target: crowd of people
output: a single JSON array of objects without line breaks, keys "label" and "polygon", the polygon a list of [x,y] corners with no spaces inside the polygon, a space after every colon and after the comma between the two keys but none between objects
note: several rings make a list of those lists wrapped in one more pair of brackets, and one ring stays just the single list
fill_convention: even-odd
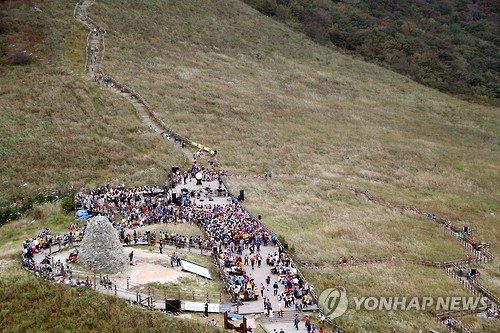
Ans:
[{"label": "crowd of people", "polygon": [[191,204],[191,199],[197,193],[183,192],[174,198],[170,192],[177,184],[191,182],[197,173],[201,173],[203,181],[213,181],[221,178],[219,173],[199,166],[194,158],[191,168],[184,172],[177,171],[161,185],[156,185],[137,187],[127,187],[116,184],[108,184],[88,191],[82,190],[77,193],[74,198],[76,206],[96,214],[107,215],[111,222],[114,222],[115,215],[122,215],[122,224],[129,228],[160,223],[171,223],[185,222],[193,218],[193,212],[185,207]]},{"label": "crowd of people", "polygon": [[[201,174],[202,181],[218,182],[221,189],[221,175],[217,170],[200,167],[194,158],[191,167],[184,172],[178,170],[162,185],[131,187],[110,184],[86,191],[79,191],[74,197],[76,206],[88,210],[93,214],[104,214],[117,230],[121,241],[128,244],[161,244],[160,252],[164,245],[185,244],[204,246],[210,249],[225,271],[227,289],[240,304],[247,301],[257,300],[261,297],[269,302],[269,298],[264,296],[263,283],[259,284],[251,274],[252,270],[261,267],[264,262],[269,268],[270,275],[278,275],[272,280],[281,287],[272,286],[280,306],[285,308],[295,306],[297,310],[313,303],[312,288],[300,278],[288,255],[279,246],[274,253],[261,254],[264,247],[270,244],[277,246],[278,236],[269,232],[263,225],[241,206],[237,198],[228,197],[227,203],[219,204],[207,203],[203,205],[196,204],[193,198],[199,194],[183,190],[174,198],[171,190],[178,184],[196,181],[195,175]],[[144,226],[163,223],[196,223],[204,232],[204,236],[185,236],[165,231],[144,231]],[[26,240],[25,245],[27,257],[34,251],[39,251],[51,236],[48,230],[35,239]],[[85,229],[73,224],[63,236],[65,242],[77,241],[83,236]],[[104,279],[101,284],[108,287],[108,280]],[[179,264],[174,258],[171,265]],[[271,306],[267,306],[265,311],[271,311]]]},{"label": "crowd of people", "polygon": [[[185,172],[178,171],[161,186],[158,185],[128,188],[117,185],[106,185],[86,193],[82,191],[75,196],[75,201],[81,206],[94,212],[104,213],[119,231],[120,239],[126,243],[136,243],[152,239],[156,242],[192,244],[209,247],[222,263],[228,276],[227,288],[240,301],[245,301],[258,299],[260,291],[249,271],[261,266],[264,259],[261,253],[261,247],[270,244],[277,245],[277,235],[269,233],[258,220],[254,218],[241,206],[236,198],[230,198],[226,204],[215,204],[197,205],[192,198],[198,194],[183,190],[174,200],[166,200],[167,189],[172,189],[175,185],[195,181],[195,175],[201,173],[203,181],[219,181],[219,188],[221,184],[220,174],[216,170],[200,167],[194,158],[191,167]],[[285,288],[285,292],[282,296],[287,307],[292,303],[291,298],[305,300],[302,304],[306,307],[310,302],[307,289],[296,275],[296,269],[292,268],[290,260],[280,248],[279,253],[268,254],[265,260],[273,273],[279,275],[278,280]],[[205,237],[190,237],[164,232],[143,235],[136,229],[141,226],[156,223],[187,223],[198,223],[205,233]],[[116,222],[117,214],[121,215],[121,222]]]},{"label": "crowd of people", "polygon": [[168,221],[168,217],[172,214],[171,208],[166,203],[164,193],[166,193],[166,183],[162,186],[157,185],[137,187],[123,187],[118,184],[108,184],[89,191],[90,192],[79,191],[75,196],[76,205],[93,213],[106,215],[114,223],[115,214],[121,214],[128,227],[139,225],[140,226],[153,223],[163,223]]},{"label": "crowd of people", "polygon": [[[312,295],[314,288],[300,278],[297,273],[297,269],[292,266],[292,262],[288,255],[285,252],[279,251],[279,253],[274,255],[274,259],[268,263],[274,267],[270,271],[278,276],[278,280],[273,284],[274,296],[278,296],[278,301],[283,302],[285,309],[295,304],[295,309],[300,310],[313,304],[314,300]],[[282,284],[285,290],[278,295],[278,283]]]},{"label": "crowd of people", "polygon": [[45,229],[37,233],[38,234],[34,237],[29,238],[22,242],[23,250],[23,258],[28,261],[28,266],[31,265],[32,260],[35,253],[44,253],[44,249],[45,250],[49,249],[52,245],[56,244],[60,244],[63,246],[77,242],[81,241],[85,230],[85,226],[82,227],[77,224],[71,224],[68,228],[67,232],[60,234],[53,234],[49,229]]},{"label": "crowd of people", "polygon": [[[56,262],[50,255],[54,246],[61,247],[68,245],[72,245],[82,240],[85,230],[85,225],[81,226],[77,223],[69,225],[66,232],[59,234],[52,233],[49,229],[45,229],[37,233],[35,237],[29,238],[22,242],[23,252],[22,266],[27,269],[35,272],[38,276],[54,282],[68,284],[75,286],[91,286],[92,284],[88,277],[85,279],[73,278],[73,271],[70,265],[72,258],[77,256],[77,250],[73,250],[67,259],[62,261],[59,258]],[[42,255],[43,259],[37,262],[34,258],[36,254]]]}]

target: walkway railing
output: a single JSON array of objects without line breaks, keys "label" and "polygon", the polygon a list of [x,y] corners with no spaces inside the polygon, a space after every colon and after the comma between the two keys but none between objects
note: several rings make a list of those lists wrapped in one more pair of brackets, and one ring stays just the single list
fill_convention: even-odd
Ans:
[{"label": "walkway railing", "polygon": [[[277,245],[285,252],[286,252],[290,259],[290,265],[295,268],[298,276],[305,284],[307,280],[301,271],[299,266],[295,263],[301,262],[296,259],[294,255],[285,249],[284,245],[277,239]],[[270,235],[276,234],[266,226],[248,210],[247,210],[241,202],[239,202],[243,209],[248,212],[248,213],[253,220],[258,222],[261,227]],[[233,196],[230,188],[225,181],[223,176],[221,176],[221,182],[224,186],[228,192],[228,196]],[[316,304],[318,304],[318,295],[313,291],[311,291],[310,294],[313,298]]]},{"label": "walkway railing", "polygon": [[[138,94],[128,87],[110,77],[111,82],[118,88],[122,89],[126,92],[131,94],[136,98],[138,102],[142,104],[148,109],[150,117],[160,124],[161,128],[165,128],[165,122],[159,118],[146,101]],[[369,201],[386,206],[390,208],[399,209],[403,209],[382,200],[375,200],[368,192],[360,190],[348,185],[344,185],[340,184],[339,187],[343,188],[347,188],[366,197]],[[444,263],[425,261],[421,260],[419,261],[415,260],[411,262],[438,267],[449,267],[460,263],[462,261],[453,261]],[[195,143],[189,139],[169,130],[173,135],[188,144],[192,145],[197,148],[211,151],[207,147]],[[86,11],[82,13],[82,23],[87,25],[91,30],[98,26],[92,19],[87,16]],[[484,257],[488,260],[493,259],[493,255],[488,250],[484,250],[479,253],[474,253],[476,258],[486,261]],[[295,263],[299,262],[292,253],[288,253],[292,264],[297,269],[297,273],[304,282],[307,281],[297,265]],[[445,227],[449,227],[452,232],[457,232],[453,226],[449,226],[449,221],[432,215],[432,220],[442,224]],[[461,239],[469,251],[477,251],[473,247],[469,238],[466,236]],[[221,264],[219,259],[215,258],[216,263],[222,278],[226,280],[225,271]],[[149,291],[147,298],[147,306],[150,307],[156,302]],[[144,306],[142,296],[136,290],[136,302]],[[83,2],[79,1],[76,6],[74,13],[75,19],[78,19],[77,9],[81,7]],[[251,215],[251,218],[259,222],[264,229],[271,235],[273,234],[270,230],[257,219]],[[464,332],[471,332],[462,327],[461,323],[455,319],[455,324]],[[87,53],[90,40],[90,33],[87,39]],[[285,250],[284,245],[278,241],[278,246]],[[102,51],[104,51],[104,37],[102,37]],[[117,295],[119,291],[115,285],[114,293]],[[86,55],[86,65],[88,65],[88,55]],[[414,211],[421,216],[424,215],[418,211]],[[317,302],[317,296],[313,293],[313,296]],[[476,290],[481,288],[476,285]],[[124,293],[129,291],[125,289]],[[226,184],[226,188],[229,190]],[[473,248],[468,247],[469,245]],[[482,292],[485,293],[484,289]]]},{"label": "walkway railing", "polygon": [[148,284],[148,285],[139,284],[127,281],[127,291],[144,293],[144,291],[147,291],[147,295],[151,296],[156,299],[177,299],[187,301],[217,303],[220,303],[229,301],[227,294],[219,293],[205,293],[193,291],[172,291],[167,289],[161,288],[156,288]]},{"label": "walkway railing", "polygon": [[470,265],[474,263],[481,263],[482,261],[478,258],[464,259],[460,259],[449,261],[439,262],[441,261],[435,261],[416,259],[394,258],[389,257],[385,258],[373,258],[357,259],[354,261],[347,259],[347,262],[343,263],[338,262],[329,264],[314,264],[316,268],[320,269],[326,266],[329,267],[340,267],[358,266],[370,264],[391,263],[407,263],[425,266],[440,268],[453,267],[459,265]]},{"label": "walkway railing", "polygon": [[477,277],[472,278],[468,279],[458,273],[456,267],[446,268],[447,275],[453,279],[470,292],[474,295],[487,298],[488,300],[488,307],[498,310],[500,303],[500,298],[497,296],[490,290],[479,282],[477,281]]}]

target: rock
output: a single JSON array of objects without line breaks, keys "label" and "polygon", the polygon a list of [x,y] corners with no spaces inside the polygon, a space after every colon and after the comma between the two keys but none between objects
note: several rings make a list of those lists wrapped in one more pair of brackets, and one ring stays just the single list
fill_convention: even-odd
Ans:
[{"label": "rock", "polygon": [[104,273],[123,271],[127,268],[128,263],[127,256],[119,240],[118,232],[111,224],[106,217],[101,216],[97,216],[88,220],[88,224],[79,250],[78,261],[89,270]]}]

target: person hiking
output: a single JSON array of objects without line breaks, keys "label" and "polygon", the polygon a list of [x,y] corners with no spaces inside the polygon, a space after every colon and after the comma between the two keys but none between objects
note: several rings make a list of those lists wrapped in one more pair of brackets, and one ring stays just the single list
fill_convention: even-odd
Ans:
[{"label": "person hiking", "polygon": [[274,296],[277,296],[278,292],[279,286],[277,282],[276,281],[273,285],[274,292]]},{"label": "person hiking", "polygon": [[298,314],[296,314],[294,320],[294,325],[297,331],[298,329],[299,331],[299,327],[300,319]]}]

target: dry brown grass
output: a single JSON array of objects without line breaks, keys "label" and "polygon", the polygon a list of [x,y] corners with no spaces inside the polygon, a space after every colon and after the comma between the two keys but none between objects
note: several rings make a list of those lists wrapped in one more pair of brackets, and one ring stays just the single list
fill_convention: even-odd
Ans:
[{"label": "dry brown grass", "polygon": [[500,262],[496,259],[492,264],[488,265],[479,265],[478,268],[481,274],[478,280],[483,285],[490,290],[496,295],[500,295]]},{"label": "dry brown grass", "polygon": [[[152,134],[137,117],[133,108],[126,100],[91,83],[82,75],[74,71],[82,68],[85,40],[85,30],[71,19],[74,4],[62,2],[46,2],[41,5],[42,12],[35,12],[29,8],[6,11],[6,17],[13,22],[21,21],[27,26],[37,26],[44,37],[37,47],[47,53],[43,59],[27,66],[1,66],[0,94],[0,154],[2,161],[0,167],[1,199],[20,196],[40,188],[63,189],[73,186],[94,186],[111,182],[144,184],[164,181],[172,164],[183,162],[182,154],[171,145],[159,139],[159,134]],[[67,16],[67,20],[59,19]]]},{"label": "dry brown grass", "polygon": [[[218,159],[229,169],[239,174],[262,174],[267,170],[274,171],[271,183],[234,177],[229,181],[233,189],[246,189],[247,204],[255,214],[262,214],[266,224],[285,236],[303,258],[336,259],[341,255],[384,256],[390,254],[444,260],[466,255],[457,244],[443,236],[429,221],[418,221],[360,201],[349,192],[333,190],[329,185],[330,181],[349,183],[368,190],[377,197],[398,204],[415,206],[471,225],[478,239],[498,243],[500,235],[498,220],[500,190],[498,136],[500,125],[499,109],[469,104],[421,86],[399,75],[313,44],[303,36],[261,15],[238,1],[186,1],[102,0],[88,10],[93,18],[107,27],[105,67],[111,75],[137,90],[175,130],[218,150]],[[13,192],[23,182],[66,184],[79,181],[89,184],[116,178],[144,182],[160,178],[173,160],[159,153],[170,148],[158,146],[156,137],[146,135],[137,143],[135,130],[140,124],[124,101],[84,82],[62,70],[40,79],[42,68],[12,74],[15,90],[2,78],[2,99],[9,100],[9,109],[2,103],[2,148],[9,164],[0,172],[7,191]],[[376,313],[372,324],[355,316],[347,317],[347,325],[358,325],[356,331],[411,331],[417,324],[409,326],[402,321],[425,322],[416,314],[403,314],[398,321],[388,320],[393,314]],[[413,290],[416,294],[437,275],[424,269]],[[364,281],[379,278],[378,271],[364,271],[357,287],[362,291],[371,289]],[[395,284],[410,280],[405,268],[395,267],[390,273]],[[320,274],[309,277],[326,288],[340,282]],[[447,284],[437,284],[435,290],[443,292],[454,289]],[[45,108],[31,106],[36,96],[44,101]],[[71,10],[57,1],[62,16]],[[55,93],[39,88],[43,85],[54,87]],[[78,87],[68,92],[64,87],[69,84]],[[73,59],[66,68],[75,68]],[[80,143],[77,153],[71,149]],[[56,139],[47,140],[42,133]],[[55,107],[47,107],[50,99]],[[24,130],[20,124],[32,126]],[[149,171],[141,171],[146,164]]]},{"label": "dry brown grass", "polygon": [[431,307],[421,311],[354,311],[355,305],[352,297],[388,297],[393,296],[410,298],[415,296],[422,297],[471,296],[468,292],[457,284],[455,284],[439,269],[397,263],[395,264],[387,264],[346,267],[323,272],[318,277],[312,270],[306,270],[305,275],[317,281],[316,288],[321,289],[332,285],[345,287],[350,304],[347,312],[342,316],[334,320],[334,323],[350,331],[361,332],[417,332],[422,328],[424,332],[438,327],[435,321],[435,314],[443,311],[437,311]]},{"label": "dry brown grass", "polygon": [[[386,208],[367,203],[354,195],[351,191],[337,189],[325,182],[317,181],[316,189],[311,189],[311,180],[287,179],[273,176],[272,180],[266,182],[252,178],[229,178],[230,184],[237,183],[247,190],[245,205],[255,214],[261,214],[266,225],[279,234],[285,235],[288,242],[296,248],[298,258],[304,261],[323,262],[335,262],[342,256],[360,258],[365,255],[369,258],[397,256],[409,259],[422,259],[442,261],[465,258],[465,249],[430,221],[417,219]],[[259,196],[253,196],[257,191]]]},{"label": "dry brown grass", "polygon": [[498,319],[494,320],[482,317],[471,315],[466,315],[468,316],[459,317],[460,321],[474,332],[494,333],[498,331]]},{"label": "dry brown grass", "polygon": [[[397,204],[414,206],[461,221],[473,228],[477,238],[495,243],[500,240],[498,227],[499,193],[498,109],[470,104],[421,86],[399,75],[316,45],[285,27],[261,15],[237,1],[198,2],[189,0],[174,4],[166,1],[124,1],[120,7],[109,1],[101,1],[89,11],[94,18],[108,27],[106,68],[110,73],[139,90],[169,124],[179,132],[219,150],[219,160],[228,168],[239,174],[261,174],[272,169],[274,176],[272,182],[254,181],[240,177],[229,180],[233,189],[245,188],[248,207],[256,214],[262,214],[266,224],[285,237],[303,259],[336,260],[340,255],[377,256],[397,255],[442,260],[461,258],[466,252],[428,221],[420,221],[359,201],[350,192],[331,189],[328,181],[348,183],[368,190],[377,197]],[[424,272],[422,284],[433,276]],[[395,281],[404,282],[409,276],[398,276]],[[320,275],[310,277],[314,282],[323,279]],[[366,272],[367,278],[374,278],[373,272]],[[439,290],[448,290],[448,285],[442,284]]]}]

